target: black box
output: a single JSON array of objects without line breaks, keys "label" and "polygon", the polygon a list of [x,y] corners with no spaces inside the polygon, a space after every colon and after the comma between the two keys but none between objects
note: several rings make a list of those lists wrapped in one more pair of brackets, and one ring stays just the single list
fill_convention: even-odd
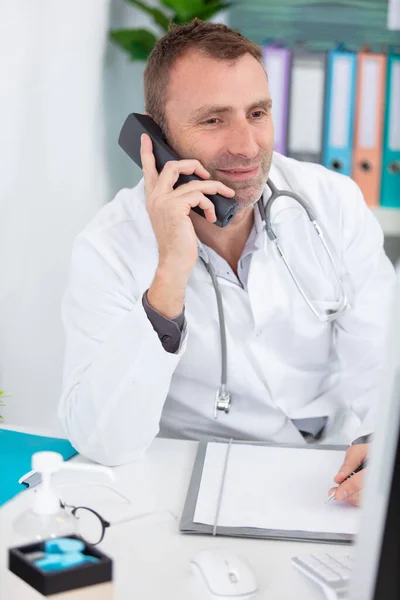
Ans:
[{"label": "black box", "polygon": [[[48,572],[43,571],[35,566],[34,562],[25,557],[30,553],[44,551],[44,541],[11,548],[9,550],[9,570],[43,595],[47,596],[112,581],[112,560],[96,548],[85,543],[85,548],[83,554],[98,558],[100,562],[83,564],[63,570]],[[79,536],[73,535],[63,537],[81,540]]]}]

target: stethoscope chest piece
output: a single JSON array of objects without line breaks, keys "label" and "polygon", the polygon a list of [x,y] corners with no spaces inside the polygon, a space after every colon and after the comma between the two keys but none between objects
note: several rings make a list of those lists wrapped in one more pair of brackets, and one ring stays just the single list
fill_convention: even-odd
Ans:
[{"label": "stethoscope chest piece", "polygon": [[214,418],[217,419],[218,417],[218,411],[222,411],[227,414],[230,409],[231,399],[231,395],[226,391],[226,387],[223,383],[218,390],[216,394],[214,409]]}]

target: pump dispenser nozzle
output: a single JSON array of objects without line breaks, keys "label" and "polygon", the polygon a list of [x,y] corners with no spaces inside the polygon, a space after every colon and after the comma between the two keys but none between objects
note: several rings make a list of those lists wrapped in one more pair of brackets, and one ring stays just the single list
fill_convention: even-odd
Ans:
[{"label": "pump dispenser nozzle", "polygon": [[52,475],[61,470],[89,471],[94,473],[101,472],[107,475],[113,481],[115,476],[110,468],[98,465],[86,464],[77,462],[65,463],[61,454],[54,452],[38,452],[32,456],[32,469],[41,474],[41,484],[35,491],[33,495],[33,504],[32,508],[18,516],[14,522],[14,529],[21,536],[29,541],[46,539],[76,533],[76,523],[74,517],[66,513],[60,506],[60,500],[52,486]]}]

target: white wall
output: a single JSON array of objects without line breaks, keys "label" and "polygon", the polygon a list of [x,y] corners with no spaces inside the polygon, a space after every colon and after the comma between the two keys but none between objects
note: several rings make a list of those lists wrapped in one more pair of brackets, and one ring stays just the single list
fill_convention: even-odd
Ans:
[{"label": "white wall", "polygon": [[110,196],[105,156],[102,110],[102,71],[110,0],[1,0],[0,5],[0,386],[13,395],[3,412],[7,423],[26,423],[48,427],[57,426],[56,411],[60,394],[64,339],[60,316],[60,304],[66,281],[72,240]]},{"label": "white wall", "polygon": [[[117,145],[117,140],[121,126],[127,115],[132,112],[140,112],[144,111],[143,90],[143,74],[145,62],[132,61],[121,50],[110,43],[107,48],[105,63],[104,86],[104,94],[106,113],[107,141],[106,148],[112,196],[122,187],[135,185],[141,177],[141,171]],[[155,26],[147,16],[123,0],[114,0],[111,7],[110,22],[110,28],[115,29],[133,27],[144,27],[151,30],[159,36],[161,30]],[[211,20],[228,24],[228,17],[229,11],[224,11]],[[154,0],[148,4],[159,6],[158,0]],[[162,7],[166,13],[166,8]]]},{"label": "white wall", "polygon": [[111,199],[120,188],[134,186],[141,176],[140,171],[118,146],[117,141],[122,122],[131,111],[143,111],[143,77],[144,63],[132,61],[108,40],[108,29],[124,27],[147,27],[159,33],[148,17],[123,0],[0,0],[0,387],[12,395],[2,412],[7,424],[25,424],[60,430],[56,412],[61,391],[64,336],[60,314],[61,301],[67,282],[72,240],[105,202]]},{"label": "white wall", "polygon": [[[105,58],[103,86],[106,121],[106,155],[110,181],[110,191],[112,196],[123,187],[130,187],[136,184],[142,175],[140,170],[118,145],[117,141],[122,124],[130,112],[143,112],[144,108],[143,89],[143,74],[145,63],[141,61],[131,61],[127,54],[110,42],[107,46]],[[148,17],[123,0],[113,0],[111,7],[109,27],[111,29],[146,27],[159,35],[159,30],[153,25]]]}]

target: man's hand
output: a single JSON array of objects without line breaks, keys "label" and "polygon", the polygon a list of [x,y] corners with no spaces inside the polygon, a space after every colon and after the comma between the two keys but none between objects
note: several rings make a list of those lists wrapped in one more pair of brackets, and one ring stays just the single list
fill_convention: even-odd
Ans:
[{"label": "man's hand", "polygon": [[[170,270],[172,275],[181,275],[181,279],[187,280],[197,258],[197,238],[189,215],[192,208],[199,206],[204,212],[206,220],[210,223],[214,223],[216,219],[215,208],[213,204],[206,194],[222,194],[228,198],[233,198],[235,191],[219,181],[209,179],[211,175],[198,160],[186,159],[167,162],[159,174],[156,169],[155,157],[152,151],[152,141],[148,135],[143,134],[141,140],[141,156],[145,188],[147,209],[159,247],[159,260],[160,266]],[[201,179],[197,181],[193,180],[174,189],[175,184],[181,174],[197,174]]]},{"label": "man's hand", "polygon": [[364,469],[351,477],[346,482],[345,479],[366,459],[368,452],[369,444],[358,444],[348,447],[344,462],[336,476],[334,477],[334,481],[339,485],[330,489],[328,495],[330,495],[335,492],[334,500],[345,500],[354,506],[359,506],[361,501],[361,492],[363,487]]},{"label": "man's hand", "polygon": [[[210,180],[210,174],[198,160],[187,159],[167,162],[159,175],[157,171],[155,159],[152,149],[152,140],[147,134],[141,134],[141,156],[144,179],[147,211],[158,243],[159,257],[157,272],[147,295],[149,305],[168,318],[172,318],[181,313],[183,309],[186,285],[198,256],[197,237],[190,216],[191,209],[198,206],[204,211],[206,220],[210,223],[216,222],[215,207],[206,194],[222,194],[228,198],[233,198],[235,191],[219,181]],[[202,179],[198,181],[193,180],[174,189],[175,184],[181,174],[196,174]]]}]

